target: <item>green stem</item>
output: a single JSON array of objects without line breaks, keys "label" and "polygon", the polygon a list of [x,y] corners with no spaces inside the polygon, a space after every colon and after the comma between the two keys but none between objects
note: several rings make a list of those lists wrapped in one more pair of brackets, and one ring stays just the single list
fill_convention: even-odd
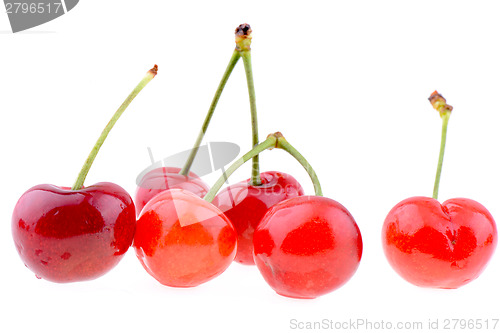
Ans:
[{"label": "green stem", "polygon": [[[243,60],[247,81],[251,112],[252,134],[252,146],[255,147],[259,142],[258,127],[257,114],[256,99],[254,85],[253,74],[251,60],[251,53],[250,49],[245,51],[241,51],[241,55]],[[257,186],[261,184],[260,171],[259,159],[259,155],[255,155],[253,158],[252,163],[251,184]]]},{"label": "green stem", "polygon": [[304,157],[282,136],[278,138],[278,143],[277,148],[280,148],[284,150],[294,157],[303,167],[306,171],[310,177],[313,184],[316,196],[323,196],[321,186],[318,178],[316,173],[312,167]]},{"label": "green stem", "polygon": [[[252,147],[257,146],[259,142],[258,131],[257,113],[255,92],[251,59],[252,30],[249,24],[243,23],[236,28],[235,34],[236,50],[240,52],[244,64],[248,88],[251,112],[252,134]],[[261,184],[259,160],[259,156],[255,155],[252,163],[251,184],[257,186]]]},{"label": "green stem", "polygon": [[[301,154],[286,140],[280,132],[277,132],[268,136],[267,139],[255,147],[232,164],[228,169],[217,181],[203,199],[209,202],[213,200],[217,193],[229,177],[242,165],[250,159],[259,154],[266,149],[275,148],[283,149],[291,155],[302,165],[309,175],[313,183],[315,191],[315,195],[322,196],[322,191],[319,180],[313,168]],[[253,184],[249,184],[254,186]]]},{"label": "green stem", "polygon": [[207,202],[211,202],[213,200],[217,193],[229,177],[242,165],[250,159],[267,149],[272,148],[276,146],[277,139],[275,135],[270,135],[267,139],[260,144],[253,148],[239,159],[234,162],[223,174],[216,182],[205,196],[204,198]]},{"label": "green stem", "polygon": [[91,151],[80,172],[71,190],[77,190],[82,188],[87,175],[98,152],[112,128],[128,106],[144,87],[155,77],[157,73],[158,68],[156,65],[151,69],[147,73],[122,104],[115,113],[107,125],[102,132],[96,143]]},{"label": "green stem", "polygon": [[435,180],[433,192],[433,198],[437,200],[441,175],[445,149],[447,133],[447,129],[450,116],[452,112],[444,112],[441,114],[442,122],[442,130],[440,150]]},{"label": "green stem", "polygon": [[195,143],[183,167],[179,173],[182,175],[187,176],[191,168],[198,151],[201,143],[208,128],[210,122],[215,110],[221,95],[230,76],[234,68],[241,56],[239,52],[235,50],[223,75],[212,101],[207,114],[204,121]]}]

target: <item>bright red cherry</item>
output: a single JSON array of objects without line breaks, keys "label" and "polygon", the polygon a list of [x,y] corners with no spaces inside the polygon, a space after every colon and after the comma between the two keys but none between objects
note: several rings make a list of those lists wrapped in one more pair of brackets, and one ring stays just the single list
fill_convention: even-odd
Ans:
[{"label": "bright red cherry", "polygon": [[434,109],[438,110],[442,120],[442,127],[441,144],[433,194],[433,198],[423,197],[414,197],[401,201],[390,211],[385,220],[382,230],[382,242],[386,257],[395,271],[407,281],[418,286],[448,289],[453,289],[464,285],[477,278],[485,268],[496,247],[497,241],[497,230],[493,218],[486,208],[479,203],[470,199],[458,198],[448,200],[441,204],[437,200],[446,141],[447,126],[453,107],[447,104],[443,96],[434,90],[429,99]]},{"label": "bright red cherry", "polygon": [[497,232],[495,223],[490,213],[478,202],[468,199],[458,198],[445,201],[442,205],[435,199],[424,197],[413,197],[405,200],[396,205],[389,213],[384,223],[382,236],[384,251],[389,262],[396,272],[406,280],[418,286],[441,288],[457,288],[477,278],[485,268],[497,245]]},{"label": "bright red cherry", "polygon": [[255,263],[266,281],[278,294],[289,297],[298,298],[314,298],[330,292],[338,288],[348,281],[356,271],[361,259],[363,246],[360,232],[356,223],[350,213],[340,204],[332,199],[316,196],[300,196],[283,201],[273,206],[264,217],[254,233],[254,253]]},{"label": "bright red cherry", "polygon": [[262,185],[255,186],[250,184],[250,179],[229,186],[222,190],[214,199],[212,203],[220,209],[229,219],[235,228],[238,236],[238,248],[235,260],[240,263],[250,265],[254,265],[253,252],[253,237],[254,231],[269,208],[286,199],[303,195],[304,191],[296,179],[285,173],[273,171],[260,173]]},{"label": "bright red cherry", "polygon": [[132,243],[135,227],[135,210],[132,199],[124,189],[114,183],[100,183],[78,190],[65,189],[51,185],[38,185],[25,192],[16,204],[12,218],[12,233],[17,250],[26,266],[40,278],[55,282],[73,282],[94,279],[104,274],[119,262]]},{"label": "bright red cherry", "polygon": [[135,202],[137,215],[139,215],[141,211],[148,201],[152,199],[155,195],[168,189],[184,189],[191,192],[197,196],[202,197],[207,193],[209,189],[208,185],[199,178],[195,173],[191,172],[186,176],[179,174],[181,169],[176,167],[164,167],[151,170],[142,178],[140,183],[137,188],[135,198],[136,198]]},{"label": "bright red cherry", "polygon": [[163,191],[147,203],[139,216],[133,245],[139,260],[148,273],[161,283],[168,286],[177,287],[193,287],[210,280],[219,275],[231,264],[236,253],[237,241],[236,233],[228,218],[216,207],[188,191],[177,189]]}]

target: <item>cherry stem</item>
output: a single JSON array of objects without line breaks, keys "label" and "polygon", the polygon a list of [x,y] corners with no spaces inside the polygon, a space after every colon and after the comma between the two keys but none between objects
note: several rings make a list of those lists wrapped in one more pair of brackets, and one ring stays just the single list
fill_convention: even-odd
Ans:
[{"label": "cherry stem", "polygon": [[198,151],[201,143],[208,128],[210,122],[215,110],[221,95],[230,76],[235,66],[241,57],[240,53],[236,50],[235,50],[224,73],[222,78],[219,84],[210,106],[202,126],[195,143],[183,167],[179,173],[182,175],[187,176],[191,168]]},{"label": "cherry stem", "polygon": [[440,150],[435,180],[433,192],[433,198],[437,200],[440,182],[441,175],[444,156],[445,147],[446,143],[447,131],[448,123],[451,113],[447,113],[443,115],[442,116],[442,130]]},{"label": "cherry stem", "polygon": [[71,190],[77,190],[82,188],[85,180],[90,169],[101,147],[108,135],[111,130],[117,121],[129,105],[139,93],[157,74],[158,67],[156,64],[152,69],[151,68],[140,82],[129,95],[115,113],[102,132],[96,143],[91,151],[80,172]]},{"label": "cherry stem", "polygon": [[280,148],[284,150],[294,157],[303,167],[306,171],[310,177],[314,187],[315,195],[318,196],[323,196],[321,186],[318,178],[316,173],[312,167],[304,157],[282,136],[278,137],[277,148]]},{"label": "cherry stem", "polygon": [[230,176],[241,166],[250,159],[267,149],[274,148],[276,147],[277,139],[275,135],[270,135],[267,139],[258,145],[253,148],[248,152],[240,158],[233,163],[223,174],[216,182],[211,188],[204,198],[207,202],[211,202],[215,197],[217,193]]},{"label": "cherry stem", "polygon": [[435,91],[430,95],[429,100],[434,108],[439,112],[442,119],[442,130],[441,139],[440,150],[435,180],[432,198],[437,200],[438,196],[441,175],[443,162],[446,143],[447,131],[448,124],[450,116],[451,116],[452,106],[446,104],[444,97]]},{"label": "cherry stem", "polygon": [[[236,36],[236,49],[240,54],[243,60],[246,75],[249,97],[251,113],[252,133],[252,147],[256,147],[259,143],[256,98],[254,84],[251,57],[251,50],[252,30],[249,24],[242,24],[237,27],[235,34]],[[251,184],[256,186],[261,185],[259,158],[258,154],[253,157],[251,179]]]},{"label": "cherry stem", "polygon": [[[203,199],[210,203],[215,197],[217,193],[230,176],[241,166],[246,162],[265,150],[275,148],[279,148],[284,150],[293,156],[304,168],[308,173],[313,183],[315,191],[315,195],[322,196],[322,190],[317,176],[313,168],[307,161],[283,136],[280,132],[276,132],[276,133],[268,135],[267,139],[253,148],[230,166],[216,182],[205,196]],[[253,186],[259,186],[257,185],[249,184]]]}]

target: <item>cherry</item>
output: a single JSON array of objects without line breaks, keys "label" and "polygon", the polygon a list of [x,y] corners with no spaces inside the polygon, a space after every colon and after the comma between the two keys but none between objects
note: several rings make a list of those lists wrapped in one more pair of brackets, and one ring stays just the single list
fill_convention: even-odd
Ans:
[{"label": "cherry", "polygon": [[338,288],[348,281],[356,271],[361,259],[363,245],[360,231],[351,214],[339,203],[331,199],[318,196],[302,196],[288,199],[273,206],[263,218],[256,230],[253,238],[255,263],[266,281],[278,294],[289,297],[298,298],[314,298],[330,292]]},{"label": "cherry", "polygon": [[273,171],[260,173],[261,185],[256,186],[251,184],[250,179],[229,186],[222,190],[214,199],[212,203],[224,212],[235,228],[238,235],[238,248],[235,260],[240,263],[249,265],[254,264],[253,253],[253,234],[255,229],[269,208],[286,199],[303,195],[304,191],[296,179],[285,173]]},{"label": "cherry", "polygon": [[[280,148],[292,155],[307,171],[313,183],[316,196],[296,196],[300,193],[295,186],[291,188],[295,196],[284,200],[272,206],[257,224],[253,224],[256,220],[248,215],[247,223],[242,213],[238,218],[243,223],[235,227],[248,227],[249,234],[255,228],[253,236],[240,231],[238,237],[244,239],[244,251],[249,250],[245,242],[252,237],[253,256],[255,263],[266,281],[276,292],[284,296],[299,298],[314,298],[334,290],[344,284],[355,272],[360,262],[362,251],[362,240],[360,232],[353,218],[345,208],[334,200],[322,197],[322,191],[316,174],[307,160],[278,132],[268,136],[266,140],[255,147],[231,165],[226,172],[215,184],[205,196],[205,200],[210,202],[227,179],[235,170],[256,155],[267,149]],[[265,208],[259,207],[269,202],[266,198],[262,203],[249,196],[247,192],[260,191],[260,187],[251,187],[244,183],[233,185],[218,200],[227,200],[231,194],[236,202],[243,198],[244,205],[239,208],[234,207],[236,213],[242,211],[253,215],[252,207],[259,212]],[[280,198],[285,191],[278,187],[277,193]]]},{"label": "cherry", "polygon": [[208,281],[221,274],[232,262],[236,253],[237,238],[235,230],[228,219],[219,209],[190,192],[179,189],[172,189],[160,193],[148,202],[139,216],[133,244],[137,257],[147,272],[162,284],[174,287],[193,287]]},{"label": "cherry", "polygon": [[191,192],[197,196],[202,197],[208,192],[209,188],[195,173],[189,171],[189,175],[185,176],[179,173],[181,169],[174,167],[163,167],[154,169],[145,174],[137,188],[135,198],[136,198],[135,203],[137,212],[137,216],[149,200],[151,200],[155,195],[168,189],[184,189]]},{"label": "cherry", "polygon": [[485,268],[495,249],[497,242],[497,231],[493,218],[486,208],[479,203],[470,199],[458,198],[448,200],[441,204],[435,199],[424,197],[413,197],[404,200],[396,205],[389,213],[384,223],[383,242],[384,251],[389,262],[399,275],[409,282],[418,286],[450,289],[459,287],[477,278]]},{"label": "cherry", "polygon": [[434,108],[439,111],[443,121],[441,146],[434,187],[433,198],[423,197],[414,197],[401,201],[390,211],[385,220],[382,231],[382,243],[385,254],[390,264],[399,275],[409,282],[418,286],[449,289],[458,288],[477,278],[485,268],[496,247],[497,241],[497,229],[493,218],[486,208],[479,203],[470,199],[462,198],[450,199],[441,204],[437,200],[440,179],[443,161],[448,121],[451,114],[452,108],[440,94],[434,92],[429,99]]},{"label": "cherry", "polygon": [[116,265],[127,251],[132,242],[135,228],[135,209],[131,198],[124,189],[114,183],[99,183],[76,191],[45,184],[35,186],[23,194],[16,205],[12,218],[12,233],[17,250],[26,266],[39,277],[54,282],[70,282],[94,279],[104,274]]},{"label": "cherry", "polygon": [[135,229],[135,207],[129,194],[121,187],[112,183],[99,183],[83,188],[84,181],[99,150],[110,131],[123,112],[137,95],[157,74],[156,64],[141,81],[115,113],[97,141],[80,172],[79,176],[71,189],[44,184],[32,187],[22,195],[15,206],[12,218],[12,235],[18,252],[24,264],[40,278],[55,282],[73,282],[94,279],[106,273],[118,263],[131,245]]}]

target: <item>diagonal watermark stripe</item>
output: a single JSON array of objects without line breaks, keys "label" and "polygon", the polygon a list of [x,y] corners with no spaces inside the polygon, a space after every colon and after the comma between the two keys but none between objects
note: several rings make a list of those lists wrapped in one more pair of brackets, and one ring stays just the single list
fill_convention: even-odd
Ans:
[{"label": "diagonal watermark stripe", "polygon": [[13,33],[29,29],[40,25],[55,19],[65,14],[72,9],[78,4],[79,0],[60,0],[56,1],[32,0],[4,0],[5,9],[8,16]]}]

